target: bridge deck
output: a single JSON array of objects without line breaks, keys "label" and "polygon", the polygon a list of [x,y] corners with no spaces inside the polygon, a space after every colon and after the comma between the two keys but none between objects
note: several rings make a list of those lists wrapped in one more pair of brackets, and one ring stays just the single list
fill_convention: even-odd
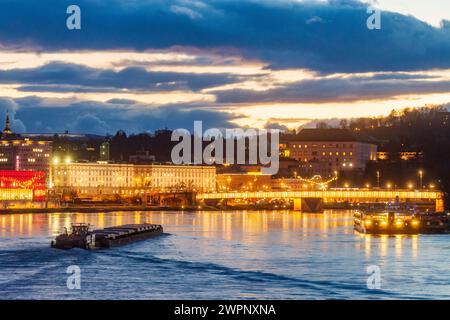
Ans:
[{"label": "bridge deck", "polygon": [[400,190],[319,190],[315,191],[273,191],[251,192],[230,192],[200,193],[196,195],[197,200],[218,199],[260,199],[267,198],[278,199],[285,198],[289,199],[302,198],[320,198],[343,199],[396,199],[397,197],[401,200],[418,200],[422,199],[433,200],[439,200],[443,198],[442,192],[438,191],[422,191]]}]

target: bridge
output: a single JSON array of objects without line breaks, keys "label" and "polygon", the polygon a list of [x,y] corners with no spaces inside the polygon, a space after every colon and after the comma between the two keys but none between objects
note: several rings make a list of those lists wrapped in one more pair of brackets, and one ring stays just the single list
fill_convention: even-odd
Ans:
[{"label": "bridge", "polygon": [[334,202],[345,201],[358,203],[365,202],[380,202],[395,201],[401,203],[434,203],[435,211],[444,211],[444,206],[443,193],[439,191],[423,190],[383,189],[378,189],[374,190],[368,189],[332,189],[328,190],[270,191],[242,192],[227,192],[199,193],[195,196],[197,201],[214,200],[234,200],[238,199],[242,200],[259,199],[285,199],[294,201],[294,210],[308,210],[317,211],[317,207],[323,206],[323,202]]}]

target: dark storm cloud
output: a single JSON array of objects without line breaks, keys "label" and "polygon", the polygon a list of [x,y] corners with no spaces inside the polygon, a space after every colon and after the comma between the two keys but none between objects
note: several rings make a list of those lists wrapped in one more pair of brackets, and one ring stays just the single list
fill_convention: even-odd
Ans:
[{"label": "dark storm cloud", "polygon": [[[28,132],[44,132],[51,133],[68,131],[78,133],[85,133],[100,134],[115,133],[119,128],[129,133],[135,133],[154,130],[166,127],[170,129],[183,128],[191,130],[195,120],[202,120],[205,127],[209,128],[214,127],[234,127],[231,121],[240,117],[219,111],[203,110],[201,106],[185,104],[181,105],[167,105],[163,107],[156,108],[136,103],[128,100],[121,104],[119,100],[105,103],[87,101],[72,103],[68,105],[56,105],[52,101],[52,106],[48,106],[48,101],[35,97],[7,100],[16,106],[15,117],[25,125]],[[0,98],[0,111],[2,106],[2,102]]]},{"label": "dark storm cloud", "polygon": [[6,116],[7,112],[9,112],[10,119],[11,123],[11,127],[13,131],[23,133],[21,132],[26,132],[26,128],[22,121],[16,117],[16,113],[18,108],[18,105],[11,99],[0,98],[0,126],[2,126],[0,129],[3,129],[3,125],[5,124]]},{"label": "dark storm cloud", "polygon": [[145,61],[141,60],[125,59],[111,64],[117,67],[122,67],[133,66],[148,67],[164,65],[165,66],[238,66],[245,62],[242,57],[234,56],[225,56],[221,50],[211,50],[207,51],[191,48],[183,48],[171,47],[170,52],[189,54],[189,58],[174,60],[170,57],[162,58],[155,60]]},{"label": "dark storm cloud", "polygon": [[136,50],[169,48],[173,46],[181,46],[208,49],[239,50],[243,56],[267,61],[274,68],[304,67],[324,72],[344,72],[400,70],[415,70],[435,68],[450,68],[450,27],[435,28],[410,16],[387,12],[382,12],[382,29],[373,31],[366,29],[366,6],[355,0],[331,0],[327,2],[305,1],[253,1],[247,0],[231,1],[221,0],[217,1],[155,0],[130,1],[108,0],[76,0],[82,11],[82,30],[70,31],[65,27],[66,9],[73,0],[2,0],[0,14],[0,43],[6,48],[39,48],[44,51],[67,49],[106,49],[131,48]]},{"label": "dark storm cloud", "polygon": [[58,62],[53,62],[37,68],[28,68],[5,70],[0,71],[0,83],[10,83],[33,84],[35,86],[24,86],[19,90],[26,91],[44,91],[67,92],[87,92],[98,91],[102,92],[117,91],[116,89],[126,89],[152,91],[177,90],[183,89],[195,91],[210,87],[234,82],[244,77],[238,77],[228,74],[203,74],[189,73],[159,72],[147,71],[143,68],[139,67],[128,67],[119,71],[107,69],[98,69],[80,65]]},{"label": "dark storm cloud", "polygon": [[231,90],[213,91],[211,93],[215,94],[219,103],[245,103],[260,102],[313,103],[340,102],[352,102],[364,100],[383,99],[390,98],[401,95],[417,94],[445,93],[450,92],[450,81],[427,81],[428,76],[407,77],[408,81],[403,80],[405,77],[400,75],[399,77],[393,76],[366,77],[328,78],[301,81],[272,89],[261,91],[238,89]]}]

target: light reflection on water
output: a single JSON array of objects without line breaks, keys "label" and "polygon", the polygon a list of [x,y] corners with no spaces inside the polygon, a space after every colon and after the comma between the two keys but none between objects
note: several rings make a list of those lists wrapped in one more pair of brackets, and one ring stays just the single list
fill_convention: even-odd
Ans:
[{"label": "light reflection on water", "polygon": [[[202,299],[223,298],[285,298],[290,299],[307,298],[450,298],[450,266],[448,236],[377,236],[361,235],[353,231],[352,211],[328,211],[322,214],[310,214],[287,211],[191,212],[138,212],[88,213],[22,214],[0,216],[0,293],[7,298],[74,298],[85,297],[110,299],[121,298],[167,299],[172,298]],[[49,248],[50,240],[73,222],[87,222],[98,228],[115,225],[144,222],[162,224],[168,235],[118,248],[93,252],[79,250],[61,251]],[[67,291],[65,268],[71,264],[79,264],[83,271],[84,286],[82,292]],[[368,290],[366,284],[368,265],[379,265],[382,271],[382,290]]]}]

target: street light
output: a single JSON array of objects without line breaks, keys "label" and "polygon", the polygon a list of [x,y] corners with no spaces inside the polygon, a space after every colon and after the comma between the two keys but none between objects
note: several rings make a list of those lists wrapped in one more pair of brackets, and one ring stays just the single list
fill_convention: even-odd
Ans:
[{"label": "street light", "polygon": [[380,171],[376,171],[377,183],[377,187],[380,188]]},{"label": "street light", "polygon": [[338,171],[336,170],[334,172],[336,184],[335,182],[336,185],[336,188],[338,188]]},{"label": "street light", "polygon": [[418,172],[420,180],[420,189],[423,189],[423,170],[419,170]]}]

